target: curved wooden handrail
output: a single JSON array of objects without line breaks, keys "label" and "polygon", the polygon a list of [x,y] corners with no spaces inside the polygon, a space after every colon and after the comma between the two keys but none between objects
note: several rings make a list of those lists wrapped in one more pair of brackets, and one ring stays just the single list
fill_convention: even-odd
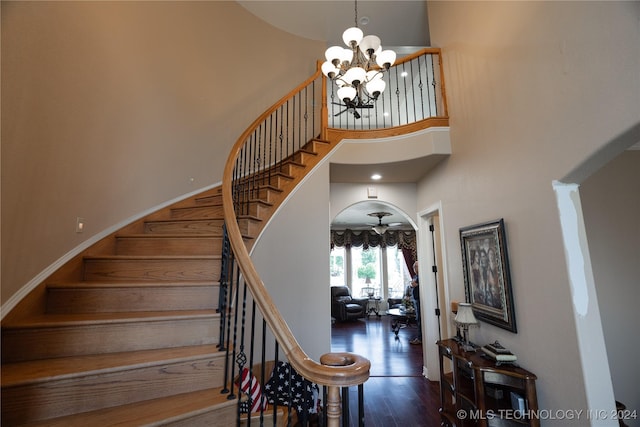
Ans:
[{"label": "curved wooden handrail", "polygon": [[[255,120],[238,139],[230,153],[224,168],[222,188],[223,210],[229,241],[239,268],[247,285],[253,294],[254,300],[288,360],[296,371],[309,380],[321,385],[329,386],[329,405],[335,405],[339,396],[336,387],[347,387],[363,384],[369,378],[370,362],[366,358],[350,353],[329,353],[322,356],[319,362],[312,360],[303,350],[293,335],[289,327],[280,314],[253,264],[239,227],[233,197],[233,183],[236,161],[250,135],[279,108],[321,75],[319,63],[316,73],[284,96]],[[376,138],[400,135],[435,126],[448,126],[448,117],[443,79],[440,80],[444,116],[425,119],[418,122],[392,128],[372,130],[344,130],[327,127],[327,93],[326,78],[322,77],[322,100],[319,138],[335,143],[345,138]],[[440,54],[440,48],[426,48],[399,60],[398,65],[425,54]],[[442,61],[440,61],[440,76],[442,76]]]},{"label": "curved wooden handrail", "polygon": [[255,301],[281,348],[284,352],[288,360],[297,372],[309,380],[321,385],[340,387],[346,387],[362,384],[369,378],[370,364],[368,359],[354,354],[346,353],[330,354],[323,356],[330,364],[322,364],[311,359],[300,346],[287,324],[280,314],[253,264],[239,228],[235,211],[232,189],[233,173],[236,160],[246,140],[261,122],[281,106],[293,95],[320,76],[319,69],[314,75],[290,92],[254,121],[240,137],[232,149],[226,163],[223,176],[222,193],[224,217],[231,246],[245,282],[252,292]]}]

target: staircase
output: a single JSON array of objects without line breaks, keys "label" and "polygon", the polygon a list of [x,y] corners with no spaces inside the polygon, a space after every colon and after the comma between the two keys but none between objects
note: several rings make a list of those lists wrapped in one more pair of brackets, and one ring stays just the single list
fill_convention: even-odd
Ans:
[{"label": "staircase", "polygon": [[[248,289],[263,318],[263,323],[276,338],[274,360],[280,360],[278,350],[305,379],[323,386],[326,426],[337,426],[347,421],[341,418],[349,387],[358,386],[359,418],[363,420],[362,387],[369,377],[370,362],[351,353],[327,353],[317,363],[305,354],[274,305],[250,259],[249,250],[269,219],[304,176],[342,139],[388,137],[436,126],[448,126],[440,54],[438,49],[425,49],[398,61],[396,72],[415,69],[419,73],[406,80],[418,84],[407,92],[395,91],[398,110],[380,129],[377,121],[346,123],[342,129],[329,129],[327,119],[338,115],[328,111],[327,88],[320,70],[267,110],[241,135],[228,158],[223,175],[223,186],[184,200],[133,223],[98,242],[60,268],[19,303],[2,321],[1,412],[0,421],[3,426],[237,426],[238,402],[233,378],[246,361],[245,339],[245,306]],[[244,286],[244,300],[235,304],[235,321],[226,312],[233,305],[227,295],[227,286]],[[277,409],[277,425],[291,421],[286,407]],[[403,114],[406,101],[418,105],[422,115]],[[240,340],[229,341],[231,322],[236,327],[241,322]],[[222,273],[223,248],[233,265]],[[260,360],[262,379],[271,360]],[[242,304],[242,319],[236,317]],[[227,233],[223,235],[225,217]]]},{"label": "staircase", "polygon": [[[42,285],[42,311],[22,316],[10,316],[2,325],[2,425],[93,426],[186,425],[227,426],[236,424],[237,401],[228,399],[225,390],[230,364],[226,352],[218,350],[221,316],[218,309],[223,217],[220,187],[166,208],[128,226],[90,248]],[[289,192],[330,148],[328,143],[313,141],[274,170],[247,179],[260,181],[259,189],[246,199],[247,212],[239,217],[239,225],[248,248]]]}]

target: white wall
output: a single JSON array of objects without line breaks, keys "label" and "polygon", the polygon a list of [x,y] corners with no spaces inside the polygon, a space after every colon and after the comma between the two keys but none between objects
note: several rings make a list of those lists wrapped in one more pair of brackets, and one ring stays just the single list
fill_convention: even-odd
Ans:
[{"label": "white wall", "polygon": [[[589,245],[608,357],[610,365],[615,397],[631,410],[640,408],[640,394],[637,389],[640,382],[640,370],[637,366],[637,355],[640,351],[640,346],[635,329],[640,323],[640,312],[637,308],[637,303],[640,299],[640,251],[638,247],[640,240],[640,157],[640,150],[624,152],[580,185],[580,195]],[[640,426],[640,420],[629,419],[625,422],[630,426]]]},{"label": "white wall", "polygon": [[[461,227],[501,218],[505,220],[518,333],[514,334],[485,323],[471,333],[477,343],[498,340],[518,354],[520,364],[538,375],[539,407],[552,410],[588,409],[588,401],[584,386],[588,374],[582,367],[558,211],[552,184],[580,166],[603,147],[637,123],[640,109],[640,27],[640,2],[429,2],[431,41],[442,50],[451,128],[452,155],[418,184],[418,210],[441,203],[449,295],[451,299],[464,300],[464,284],[458,233]],[[568,421],[546,420],[543,425],[566,425]],[[605,359],[599,366],[606,372],[609,368]],[[590,423],[582,419],[574,421],[575,426]]]},{"label": "white wall", "polygon": [[[417,224],[416,214],[417,214],[415,199],[416,193],[416,184],[412,183],[398,184],[362,184],[332,183],[330,186],[330,219],[333,220],[339,213],[353,205],[365,201],[370,200],[391,205],[400,211],[402,211],[413,224]],[[367,188],[375,187],[377,191],[377,199],[368,199],[367,194]]]},{"label": "white wall", "polygon": [[320,355],[330,352],[330,325],[329,261],[330,241],[329,198],[329,164],[325,163],[317,167],[314,171],[296,190],[273,218],[257,242],[252,252],[252,260],[278,308],[305,352],[318,362]]}]

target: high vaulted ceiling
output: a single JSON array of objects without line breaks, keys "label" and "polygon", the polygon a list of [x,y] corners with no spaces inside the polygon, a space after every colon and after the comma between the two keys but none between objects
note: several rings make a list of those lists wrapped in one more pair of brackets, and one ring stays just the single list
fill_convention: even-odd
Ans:
[{"label": "high vaulted ceiling", "polygon": [[[261,19],[280,29],[299,36],[315,40],[326,40],[328,45],[343,45],[342,34],[346,29],[355,25],[355,2],[347,0],[337,1],[316,1],[312,0],[284,1],[264,0],[266,1],[238,1],[239,4]],[[426,1],[416,0],[409,1],[357,0],[358,27],[362,29],[365,35],[373,34],[380,38],[383,47],[424,47],[430,45]],[[321,58],[324,52],[319,52]]]},{"label": "high vaulted ceiling", "polygon": [[[354,26],[357,6],[358,27],[362,29],[365,35],[373,34],[379,37],[384,48],[392,48],[399,56],[430,45],[426,1],[419,0],[403,1],[364,0],[352,1],[316,1],[312,0],[284,1],[237,1],[240,5],[259,18],[280,29],[301,37],[326,41],[328,47],[334,45],[343,45],[342,34],[347,28]],[[441,159],[424,157],[404,162],[372,165],[331,165],[331,182],[366,183],[373,172],[381,173],[383,177],[379,182],[384,183],[415,182]],[[376,201],[365,201],[353,206],[337,215],[332,224],[332,228],[339,229],[349,228],[359,230],[369,228],[378,222],[378,218],[368,216],[374,212],[388,212],[392,215],[382,218],[383,224],[396,223],[403,223],[395,228],[412,228],[406,216],[392,206]],[[325,52],[318,52],[318,59],[322,59]]]}]

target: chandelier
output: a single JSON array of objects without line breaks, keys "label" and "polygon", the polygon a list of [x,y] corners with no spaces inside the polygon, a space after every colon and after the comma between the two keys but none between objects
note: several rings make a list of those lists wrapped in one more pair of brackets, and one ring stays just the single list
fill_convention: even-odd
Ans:
[{"label": "chandelier", "polygon": [[396,53],[392,50],[382,50],[380,38],[374,35],[364,36],[363,32],[357,25],[357,0],[355,0],[355,26],[347,29],[343,34],[343,40],[347,48],[339,46],[333,46],[327,49],[325,53],[326,60],[321,67],[323,74],[335,82],[338,87],[337,96],[348,109],[353,109],[354,118],[361,118],[355,108],[372,108],[379,95],[384,92],[386,85],[382,78],[383,72],[388,70],[394,63],[396,59]]}]

